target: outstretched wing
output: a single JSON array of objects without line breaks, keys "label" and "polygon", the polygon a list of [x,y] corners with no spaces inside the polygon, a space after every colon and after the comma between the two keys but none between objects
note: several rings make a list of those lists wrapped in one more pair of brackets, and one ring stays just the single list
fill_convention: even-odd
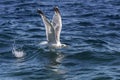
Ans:
[{"label": "outstretched wing", "polygon": [[40,15],[42,19],[45,26],[46,31],[46,35],[48,43],[56,43],[55,31],[54,28],[50,22],[46,17],[43,12],[39,9],[37,11]]},{"label": "outstretched wing", "polygon": [[58,8],[59,7],[55,7],[54,9],[55,13],[53,17],[52,23],[55,30],[56,41],[59,42],[60,42],[60,34],[62,27],[62,22],[60,12]]}]

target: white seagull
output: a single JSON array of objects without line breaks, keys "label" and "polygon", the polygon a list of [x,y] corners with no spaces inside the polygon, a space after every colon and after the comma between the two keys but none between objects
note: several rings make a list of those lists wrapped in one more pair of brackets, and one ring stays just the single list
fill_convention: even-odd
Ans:
[{"label": "white seagull", "polygon": [[60,39],[60,35],[62,27],[62,21],[59,9],[57,8],[59,7],[55,7],[54,10],[55,14],[54,14],[52,22],[49,21],[41,10],[39,8],[37,11],[40,15],[42,19],[45,26],[46,31],[47,43],[48,47],[51,48],[59,48],[66,47],[66,45],[65,44],[61,44]]}]

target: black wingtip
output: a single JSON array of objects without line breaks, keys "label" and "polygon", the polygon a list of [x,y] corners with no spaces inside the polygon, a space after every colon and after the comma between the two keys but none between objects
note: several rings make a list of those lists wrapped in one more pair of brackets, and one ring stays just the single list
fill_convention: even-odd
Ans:
[{"label": "black wingtip", "polygon": [[60,13],[58,6],[55,6],[54,9],[54,11]]},{"label": "black wingtip", "polygon": [[39,9],[37,9],[37,13],[42,14],[43,16],[43,12]]}]

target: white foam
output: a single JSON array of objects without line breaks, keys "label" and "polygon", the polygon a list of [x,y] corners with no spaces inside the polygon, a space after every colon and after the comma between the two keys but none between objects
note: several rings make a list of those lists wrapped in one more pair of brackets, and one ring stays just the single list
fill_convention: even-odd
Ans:
[{"label": "white foam", "polygon": [[25,55],[24,51],[20,50],[15,50],[17,49],[13,48],[12,53],[15,57],[20,58],[24,56]]},{"label": "white foam", "polygon": [[40,42],[40,45],[47,45],[49,43],[47,41],[44,41]]}]

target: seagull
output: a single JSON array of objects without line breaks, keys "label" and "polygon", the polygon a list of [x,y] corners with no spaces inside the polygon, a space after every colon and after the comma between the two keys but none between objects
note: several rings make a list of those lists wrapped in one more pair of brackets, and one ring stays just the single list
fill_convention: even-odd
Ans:
[{"label": "seagull", "polygon": [[54,12],[56,13],[54,13],[52,21],[50,22],[42,11],[39,9],[37,11],[41,17],[45,26],[46,32],[47,44],[49,48],[62,48],[67,46],[65,44],[61,44],[60,39],[60,35],[62,27],[62,21],[60,12],[58,8],[59,7],[54,7]]}]

